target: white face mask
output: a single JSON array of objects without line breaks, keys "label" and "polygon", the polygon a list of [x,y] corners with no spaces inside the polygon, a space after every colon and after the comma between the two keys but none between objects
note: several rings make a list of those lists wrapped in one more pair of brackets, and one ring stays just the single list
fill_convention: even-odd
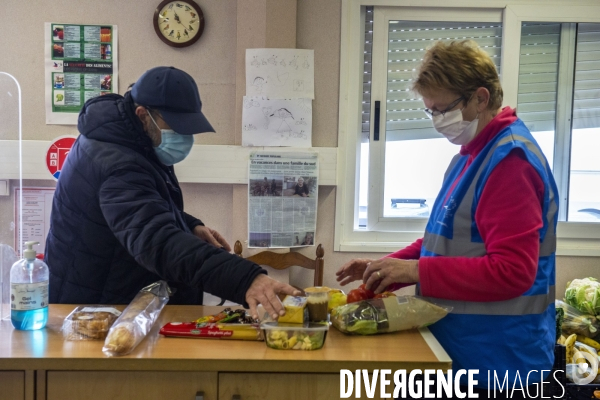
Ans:
[{"label": "white face mask", "polygon": [[473,121],[464,121],[461,108],[432,117],[434,128],[448,139],[451,143],[459,145],[464,145],[470,142],[475,137],[478,124],[478,120],[477,116]]}]

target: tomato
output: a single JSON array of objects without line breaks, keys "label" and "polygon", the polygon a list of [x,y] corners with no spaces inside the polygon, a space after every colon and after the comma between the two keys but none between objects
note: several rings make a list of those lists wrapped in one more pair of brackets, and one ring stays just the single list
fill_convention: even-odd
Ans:
[{"label": "tomato", "polygon": [[365,284],[361,284],[358,289],[364,291],[368,299],[374,298],[375,294],[373,291],[366,289]]},{"label": "tomato", "polygon": [[353,289],[348,293],[347,298],[347,303],[352,303],[357,302],[368,299],[367,295],[364,290],[358,289]]},{"label": "tomato", "polygon": [[386,291],[383,292],[378,294],[373,297],[376,298],[384,298],[388,297],[397,296],[394,293]]}]

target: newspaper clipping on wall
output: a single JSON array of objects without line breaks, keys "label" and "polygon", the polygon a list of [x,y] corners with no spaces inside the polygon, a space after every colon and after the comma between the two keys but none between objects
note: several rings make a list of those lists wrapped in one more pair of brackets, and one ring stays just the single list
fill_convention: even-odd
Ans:
[{"label": "newspaper clipping on wall", "polygon": [[315,234],[318,199],[318,153],[267,152],[257,152],[250,155],[249,168],[249,213],[248,217],[249,235],[248,242],[250,247],[290,247],[313,246]]}]

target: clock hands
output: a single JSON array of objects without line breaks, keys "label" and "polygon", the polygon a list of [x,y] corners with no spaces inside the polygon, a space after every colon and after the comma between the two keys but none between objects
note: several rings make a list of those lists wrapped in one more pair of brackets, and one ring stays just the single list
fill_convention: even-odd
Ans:
[{"label": "clock hands", "polygon": [[174,1],[164,0],[160,5],[165,8],[158,8],[158,12],[155,15],[154,27],[161,40],[169,45],[176,47],[185,47],[196,42],[201,35],[203,28],[202,11],[194,1],[186,0]]}]

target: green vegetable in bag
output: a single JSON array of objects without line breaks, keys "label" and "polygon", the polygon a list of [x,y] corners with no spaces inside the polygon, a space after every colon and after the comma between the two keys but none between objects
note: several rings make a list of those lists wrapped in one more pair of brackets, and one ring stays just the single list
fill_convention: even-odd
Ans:
[{"label": "green vegetable in bag", "polygon": [[331,311],[331,321],[334,327],[344,333],[364,335],[369,335],[423,327],[432,324],[445,316],[452,309],[448,307],[441,307],[416,296],[394,296],[390,297],[370,299],[337,307]]}]

